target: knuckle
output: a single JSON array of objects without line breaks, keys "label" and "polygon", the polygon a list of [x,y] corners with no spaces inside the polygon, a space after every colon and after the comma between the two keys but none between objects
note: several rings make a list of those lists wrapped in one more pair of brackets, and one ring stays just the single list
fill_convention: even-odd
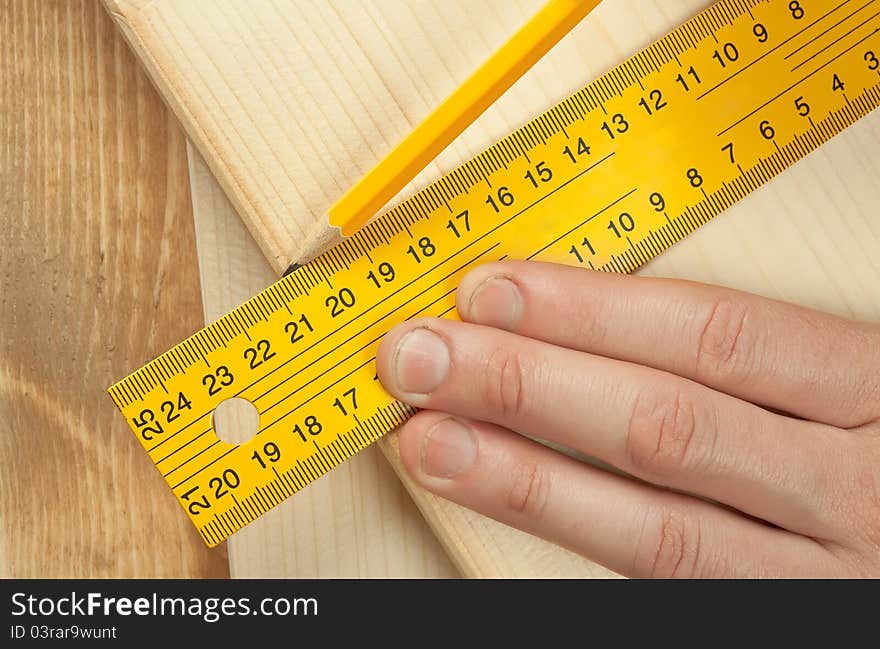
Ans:
[{"label": "knuckle", "polygon": [[735,376],[744,372],[748,367],[751,346],[748,310],[744,304],[727,296],[716,301],[710,310],[697,340],[695,355],[696,375],[702,377]]},{"label": "knuckle", "polygon": [[691,578],[697,576],[701,558],[701,534],[698,520],[686,516],[679,510],[672,509],[658,513],[649,514],[650,520],[646,521],[636,552],[636,573],[653,578]]},{"label": "knuckle", "polygon": [[[869,368],[869,372],[861,372],[854,368],[854,373],[857,377],[848,405],[849,410],[854,414],[853,423],[860,424],[869,432],[880,437],[880,374],[874,370],[880,365],[880,334],[880,327],[872,327],[871,334],[866,336],[860,332],[855,333],[850,339],[839,341],[850,350],[855,349],[864,350],[865,362],[859,364],[864,368]],[[845,348],[832,350],[842,357],[848,352]]]},{"label": "knuckle", "polygon": [[634,467],[650,474],[663,474],[680,470],[693,461],[695,441],[697,434],[696,414],[693,402],[681,390],[664,393],[644,392],[637,397],[630,417],[625,441],[627,458]]},{"label": "knuckle", "polygon": [[[874,549],[880,548],[880,476],[877,469],[878,464],[872,462],[862,468],[857,474],[857,489],[859,494],[855,500],[858,504],[857,509],[860,513],[861,525],[867,542]],[[880,462],[880,458],[877,453],[873,453],[875,462]]]},{"label": "knuckle", "polygon": [[508,505],[513,512],[525,515],[531,518],[540,518],[545,510],[550,488],[550,479],[548,473],[538,465],[533,463],[528,463],[520,466],[516,471],[510,484],[507,501]]},{"label": "knuckle", "polygon": [[515,418],[519,416],[522,410],[523,400],[523,368],[519,356],[515,353],[499,346],[488,358],[484,383],[485,389],[485,398],[487,405],[497,411],[505,418]]}]

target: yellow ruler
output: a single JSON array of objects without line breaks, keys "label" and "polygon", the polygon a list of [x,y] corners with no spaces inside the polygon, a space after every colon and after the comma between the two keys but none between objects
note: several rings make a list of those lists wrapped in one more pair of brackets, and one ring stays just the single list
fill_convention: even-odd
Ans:
[{"label": "yellow ruler", "polygon": [[[385,331],[407,318],[426,316],[454,317],[454,291],[464,272],[478,264],[506,258],[554,261],[602,271],[631,272],[880,105],[880,0],[722,0],[641,52],[252,299],[111,387],[109,393],[208,545],[218,543],[413,415],[413,409],[390,398],[375,378],[375,351]],[[212,426],[212,410],[230,396],[249,400],[259,412],[259,433],[241,446],[220,441]]]}]

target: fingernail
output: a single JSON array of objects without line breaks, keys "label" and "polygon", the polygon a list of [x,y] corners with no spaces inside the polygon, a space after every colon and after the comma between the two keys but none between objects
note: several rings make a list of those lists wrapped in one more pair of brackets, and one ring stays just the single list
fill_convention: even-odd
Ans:
[{"label": "fingernail", "polygon": [[466,471],[474,464],[477,453],[477,443],[472,431],[467,427],[455,419],[449,418],[436,423],[425,435],[422,441],[421,452],[421,464],[422,470],[426,475],[442,478],[452,478]]},{"label": "fingernail", "polygon": [[476,289],[472,295],[469,304],[469,315],[471,320],[478,323],[504,329],[510,329],[515,325],[519,318],[522,302],[520,292],[515,283],[504,277],[491,277],[482,282]]},{"label": "fingernail", "polygon": [[398,344],[394,363],[396,384],[401,391],[412,394],[428,394],[438,388],[447,377],[450,363],[449,351],[443,339],[435,333],[425,328],[417,328],[405,334]]}]

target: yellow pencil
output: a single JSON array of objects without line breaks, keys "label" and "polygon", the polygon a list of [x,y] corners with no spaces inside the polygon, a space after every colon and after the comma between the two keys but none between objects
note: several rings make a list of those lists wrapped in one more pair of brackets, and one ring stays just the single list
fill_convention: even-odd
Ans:
[{"label": "yellow pencil", "polygon": [[363,225],[500,96],[602,0],[551,0],[422,122],[394,149],[329,209],[329,224],[340,227],[344,236],[350,235]]}]

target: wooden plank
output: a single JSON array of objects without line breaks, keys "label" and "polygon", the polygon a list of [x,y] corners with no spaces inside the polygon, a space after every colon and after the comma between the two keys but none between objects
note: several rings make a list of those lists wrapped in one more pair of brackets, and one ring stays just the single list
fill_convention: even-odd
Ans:
[{"label": "wooden plank", "polygon": [[[459,576],[451,562],[378,449],[372,446],[227,540],[231,577],[353,578],[439,578]],[[210,323],[271,283],[277,278],[199,154],[190,148],[189,162],[205,320]],[[235,435],[242,429],[240,412],[234,410],[213,414],[216,427],[224,429],[224,439],[241,442]]]},{"label": "wooden plank", "polygon": [[[288,259],[320,247],[324,210],[347,186],[376,161],[538,6],[538,2],[449,2],[381,0],[374,3],[252,2],[245,13],[230,0],[180,5],[166,1],[106,0],[168,101],[172,105],[276,271],[284,267]],[[878,201],[878,118],[876,114],[651,264],[644,272],[713,281],[868,319],[880,319],[876,299],[880,227],[870,217]],[[615,0],[600,7],[413,182],[406,192],[420,188],[708,4],[705,0]],[[566,552],[430,496],[407,484],[416,502],[462,572],[469,576],[572,576],[609,574]],[[393,434],[382,445],[394,465]]]},{"label": "wooden plank", "polygon": [[0,6],[0,218],[0,502],[0,574],[4,577],[223,577],[228,574],[224,548],[209,551],[193,529],[106,394],[105,388],[163,349],[202,326],[183,133],[141,70],[107,14],[93,1],[38,2],[14,0]]}]

